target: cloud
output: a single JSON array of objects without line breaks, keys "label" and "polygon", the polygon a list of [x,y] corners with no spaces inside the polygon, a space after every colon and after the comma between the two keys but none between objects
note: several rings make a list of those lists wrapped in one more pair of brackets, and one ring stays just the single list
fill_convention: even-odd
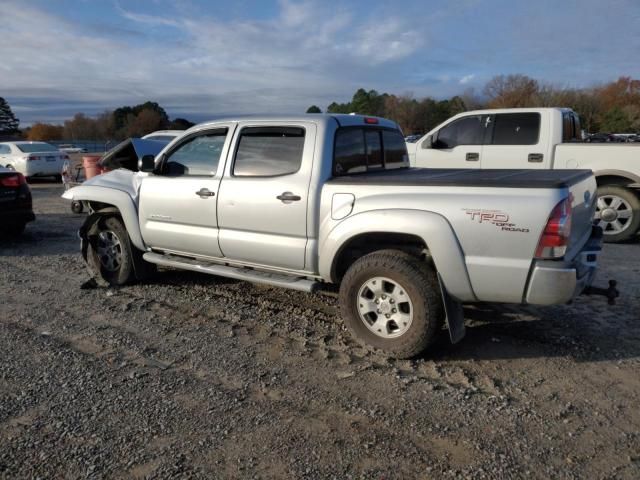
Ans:
[{"label": "cloud", "polygon": [[[89,113],[149,99],[171,105],[168,112],[194,117],[210,116],[222,110],[244,113],[262,111],[301,112],[310,104],[330,101],[352,93],[356,88],[391,74],[387,66],[404,60],[423,46],[422,35],[399,15],[386,15],[383,23],[374,9],[367,16],[343,6],[328,5],[319,1],[279,0],[276,11],[266,17],[225,19],[199,12],[189,14],[165,4],[141,13],[120,2],[113,3],[113,16],[105,20],[105,28],[96,28],[95,24],[84,27],[55,14],[11,0],[3,7],[3,16],[12,20],[0,39],[0,89],[5,97],[19,99],[24,122],[38,121],[38,110],[29,106],[40,105],[39,99],[57,98],[51,110],[60,110],[59,105],[82,106]],[[126,35],[109,34],[109,24],[118,26]]]},{"label": "cloud", "polygon": [[164,26],[179,27],[181,23],[177,20],[160,16],[145,14],[135,13],[121,7],[120,2],[116,1],[115,4],[116,9],[121,16],[129,20],[139,23],[158,26]]},{"label": "cloud", "polygon": [[459,84],[463,85],[467,84],[473,80],[476,76],[476,74],[469,74],[464,76],[459,80]]},{"label": "cloud", "polygon": [[607,7],[609,15],[602,16],[598,4],[577,8],[550,0],[512,4],[505,0],[495,2],[432,0],[426,10],[421,0],[408,0],[392,4],[379,0],[334,3],[323,0],[279,0],[275,2],[234,2],[216,7],[210,2],[186,0],[158,0],[146,3],[118,1],[93,3],[77,0],[74,8],[90,15],[64,14],[45,3],[2,0],[3,32],[0,39],[0,94],[19,110],[24,123],[45,119],[64,121],[69,109],[91,113],[148,100],[159,101],[171,114],[200,120],[221,113],[302,112],[311,104],[327,105],[333,101],[347,101],[358,87],[394,93],[410,90],[417,96],[447,97],[459,93],[461,89],[498,74],[523,73],[540,79],[572,86],[583,86],[625,75],[640,77],[640,65],[629,60],[631,53],[640,50],[639,22],[640,6],[636,0],[613,0]]}]

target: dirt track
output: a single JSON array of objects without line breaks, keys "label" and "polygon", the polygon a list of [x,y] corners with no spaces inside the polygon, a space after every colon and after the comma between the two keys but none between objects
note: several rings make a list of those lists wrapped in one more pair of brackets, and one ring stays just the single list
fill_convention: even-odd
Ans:
[{"label": "dirt track", "polygon": [[488,307],[467,309],[467,335],[460,345],[450,346],[445,335],[429,355],[413,361],[389,361],[352,343],[337,317],[335,298],[261,287],[225,279],[169,270],[161,271],[153,282],[119,289],[80,290],[87,277],[74,234],[83,217],[71,213],[58,184],[34,184],[36,219],[21,239],[0,244],[0,478],[102,477],[377,478],[640,478],[640,244],[606,246],[598,279],[618,278],[623,298],[612,308],[600,298],[580,298],[574,305],[548,308]]}]

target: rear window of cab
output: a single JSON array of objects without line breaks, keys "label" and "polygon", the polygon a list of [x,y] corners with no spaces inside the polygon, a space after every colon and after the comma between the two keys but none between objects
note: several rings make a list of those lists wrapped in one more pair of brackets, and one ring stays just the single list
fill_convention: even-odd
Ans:
[{"label": "rear window of cab", "polygon": [[333,175],[336,176],[363,173],[370,171],[394,169],[408,167],[409,161],[404,138],[398,130],[372,127],[344,127],[337,130],[335,137],[333,169]]}]

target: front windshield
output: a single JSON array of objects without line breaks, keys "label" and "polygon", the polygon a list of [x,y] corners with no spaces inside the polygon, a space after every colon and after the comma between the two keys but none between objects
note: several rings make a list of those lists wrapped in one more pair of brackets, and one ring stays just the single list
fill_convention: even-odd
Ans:
[{"label": "front windshield", "polygon": [[23,152],[26,153],[55,152],[59,152],[58,148],[50,144],[42,142],[37,143],[21,144],[16,144],[17,148]]}]

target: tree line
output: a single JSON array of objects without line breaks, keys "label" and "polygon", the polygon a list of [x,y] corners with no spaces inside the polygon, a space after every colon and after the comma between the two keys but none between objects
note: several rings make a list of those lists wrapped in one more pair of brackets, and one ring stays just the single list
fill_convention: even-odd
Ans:
[{"label": "tree line", "polygon": [[[479,93],[472,89],[448,99],[438,100],[428,97],[418,99],[409,94],[401,95],[382,93],[373,90],[357,89],[350,102],[342,103],[333,102],[325,110],[329,113],[355,113],[385,117],[397,122],[405,134],[425,133],[452,116],[465,111],[486,108],[545,107],[570,107],[580,115],[582,126],[587,132],[631,133],[640,132],[640,80],[624,77],[608,83],[588,88],[565,88],[543,83],[525,75],[500,75],[492,78]],[[306,113],[322,113],[321,109],[313,104]]]},{"label": "tree line", "polygon": [[70,120],[65,120],[63,125],[37,122],[19,132],[18,127],[19,122],[4,99],[0,98],[0,134],[16,134],[21,133],[25,139],[34,141],[79,140],[105,141],[110,140],[121,140],[131,137],[140,137],[157,130],[168,129],[185,130],[195,124],[183,118],[177,118],[170,120],[166,112],[158,103],[149,101],[135,106],[124,106],[111,111],[107,110],[95,117],[90,117],[82,113],[77,113]]},{"label": "tree line", "polygon": [[[380,94],[375,90],[358,89],[348,103],[333,102],[325,109],[329,113],[355,113],[385,117],[396,121],[406,134],[426,132],[452,116],[465,111],[486,108],[539,107],[570,107],[580,115],[583,128],[588,132],[629,133],[640,132],[640,80],[629,77],[620,77],[615,81],[587,88],[567,88],[550,85],[527,76],[519,75],[496,75],[478,92],[471,89],[448,99],[438,100],[428,97],[418,99],[409,94],[399,95],[384,93]],[[156,130],[189,128],[193,123],[183,118],[170,120],[165,110],[156,102],[148,101],[138,105],[120,107],[112,111],[106,111],[94,117],[79,112],[61,125],[38,122],[22,130],[22,136],[27,139],[47,141],[56,140],[120,140],[130,137],[139,137]],[[0,135],[19,135],[19,123],[6,100],[0,97]],[[313,104],[306,113],[322,113],[321,109]]]}]

